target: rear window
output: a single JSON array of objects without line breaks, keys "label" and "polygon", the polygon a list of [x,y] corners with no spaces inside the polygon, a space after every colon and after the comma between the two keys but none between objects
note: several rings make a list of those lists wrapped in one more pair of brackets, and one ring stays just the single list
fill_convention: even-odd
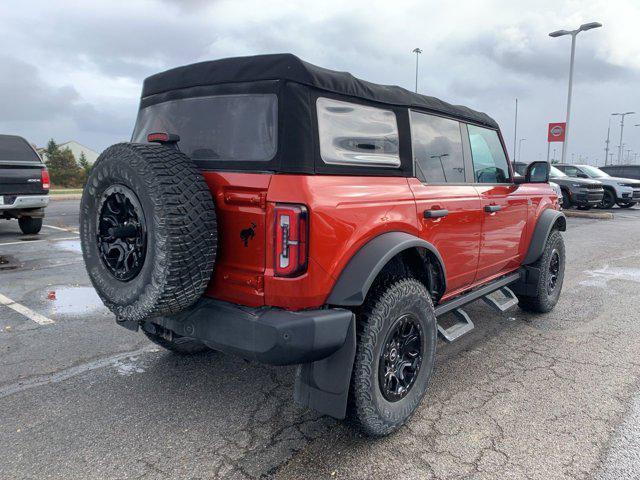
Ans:
[{"label": "rear window", "polygon": [[325,164],[367,166],[389,166],[400,167],[398,127],[394,111],[320,97],[316,103],[321,157]]},{"label": "rear window", "polygon": [[40,157],[36,154],[29,144],[23,138],[16,136],[0,135],[0,161],[9,161],[32,162],[40,163],[41,161]]},{"label": "rear window", "polygon": [[202,97],[174,100],[151,105],[140,110],[134,131],[132,142],[145,143],[148,133],[161,132],[172,133],[180,136],[179,149],[196,161],[227,161],[242,162],[269,161],[275,156],[277,149],[277,96],[273,94],[241,94]]}]

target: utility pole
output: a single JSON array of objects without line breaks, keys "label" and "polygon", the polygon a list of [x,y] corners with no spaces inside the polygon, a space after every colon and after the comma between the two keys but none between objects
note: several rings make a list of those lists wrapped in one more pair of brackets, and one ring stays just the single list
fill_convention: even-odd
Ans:
[{"label": "utility pole", "polygon": [[416,54],[415,78],[415,91],[417,94],[418,88],[418,70],[419,56],[422,52],[423,51],[419,48],[415,48],[415,49],[411,51]]},{"label": "utility pole", "polygon": [[518,100],[516,97],[515,102],[515,112],[514,133],[513,154],[513,162],[517,161],[516,160],[516,153],[517,133],[518,109]]},{"label": "utility pole", "polygon": [[609,164],[612,165],[613,163],[613,157],[614,153],[612,152],[610,153],[609,154]]},{"label": "utility pole", "polygon": [[609,117],[608,124],[607,137],[605,143],[605,165],[607,165],[608,153],[609,153],[610,133],[610,123],[611,117]]},{"label": "utility pole", "polygon": [[622,160],[623,139],[624,121],[626,115],[630,115],[635,114],[635,112],[629,111],[630,112],[618,113],[614,113],[611,115],[615,116],[619,116],[621,117],[620,130],[620,138],[618,148],[618,164],[621,164]]},{"label": "utility pole", "polygon": [[569,79],[567,101],[565,135],[565,139],[563,143],[562,154],[562,163],[565,163],[568,146],[570,129],[570,116],[571,110],[572,88],[574,67],[575,53],[576,37],[580,32],[596,28],[602,27],[602,24],[597,22],[591,22],[582,25],[578,28],[572,31],[560,30],[549,33],[549,36],[554,38],[566,35],[571,35],[572,39],[571,44],[571,51],[570,62]]}]

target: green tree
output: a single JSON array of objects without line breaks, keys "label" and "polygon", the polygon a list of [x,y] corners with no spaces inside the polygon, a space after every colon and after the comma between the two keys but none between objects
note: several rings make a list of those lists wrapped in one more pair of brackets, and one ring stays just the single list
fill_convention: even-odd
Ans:
[{"label": "green tree", "polygon": [[48,143],[45,151],[46,159],[46,164],[50,174],[52,185],[56,187],[75,187],[82,186],[83,182],[83,171],[79,166],[71,150],[67,148],[61,150],[52,138]]},{"label": "green tree", "polygon": [[91,171],[92,167],[92,166],[88,161],[83,151],[82,151],[79,158],[79,165],[82,171],[82,184],[84,185],[86,182]]}]

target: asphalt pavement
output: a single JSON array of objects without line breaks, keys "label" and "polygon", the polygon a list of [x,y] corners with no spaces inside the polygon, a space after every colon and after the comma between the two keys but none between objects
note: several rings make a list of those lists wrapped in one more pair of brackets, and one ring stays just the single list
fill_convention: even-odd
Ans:
[{"label": "asphalt pavement", "polygon": [[296,406],[292,399],[294,368],[268,367],[213,352],[185,358],[158,349],[143,336],[116,326],[112,314],[101,305],[84,271],[78,240],[78,200],[51,202],[41,235],[21,236],[16,222],[0,221],[0,478],[130,479],[279,478],[500,478],[560,479],[565,478],[640,478],[640,248],[640,209],[614,210],[614,220],[570,218],[565,236],[568,259],[563,295],[554,312],[546,315],[525,314],[516,308],[500,316],[480,301],[467,308],[477,328],[454,344],[438,343],[437,363],[432,384],[417,414],[396,434],[378,441],[365,438],[339,422]]}]

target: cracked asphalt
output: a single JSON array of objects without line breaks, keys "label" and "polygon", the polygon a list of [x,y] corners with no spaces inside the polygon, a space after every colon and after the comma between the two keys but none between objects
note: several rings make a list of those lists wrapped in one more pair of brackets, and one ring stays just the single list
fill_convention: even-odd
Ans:
[{"label": "cracked asphalt", "polygon": [[568,219],[566,278],[560,302],[551,314],[534,316],[514,308],[505,314],[494,313],[484,302],[476,302],[467,308],[477,329],[453,344],[438,343],[437,363],[430,389],[414,418],[396,434],[378,441],[365,438],[341,423],[296,406],[292,400],[294,368],[266,367],[214,352],[185,358],[159,350],[143,337],[116,326],[110,313],[98,302],[86,276],[76,240],[78,200],[51,202],[45,223],[51,226],[36,237],[19,236],[16,222],[0,222],[0,284],[0,294],[55,322],[43,326],[0,304],[0,478],[131,479],[375,478],[572,479],[640,479],[640,294],[640,209],[614,210],[614,220]]}]

